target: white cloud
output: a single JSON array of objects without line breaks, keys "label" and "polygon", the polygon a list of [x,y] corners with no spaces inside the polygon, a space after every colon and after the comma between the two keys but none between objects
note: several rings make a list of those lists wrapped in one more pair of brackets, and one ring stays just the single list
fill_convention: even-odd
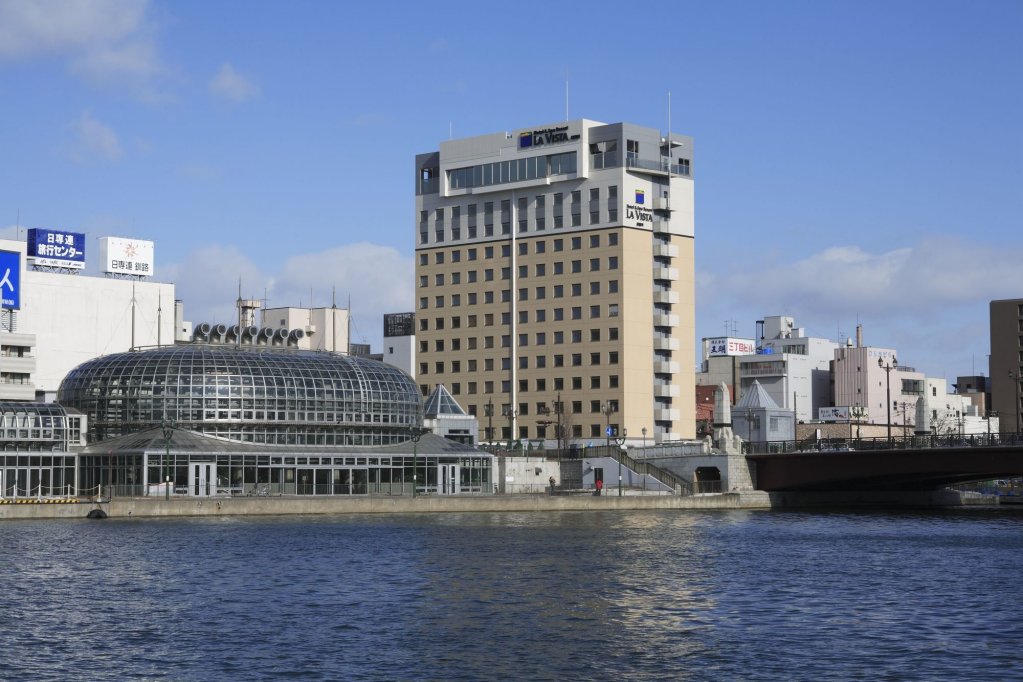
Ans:
[{"label": "white cloud", "polygon": [[1016,265],[1011,253],[950,237],[934,237],[913,247],[873,253],[856,246],[831,247],[798,261],[790,263],[765,263],[759,268],[702,277],[701,281],[722,295],[764,305],[776,304],[780,301],[804,314],[868,311],[881,316],[916,316],[929,315],[953,305],[1013,294],[1006,286],[1013,282]]},{"label": "white cloud", "polygon": [[235,306],[240,280],[246,297],[259,295],[272,286],[272,280],[265,276],[254,263],[235,246],[207,245],[191,251],[184,262],[161,267],[156,274],[158,280],[173,282],[176,286],[175,296],[184,302],[184,317],[196,324],[203,322],[219,322],[228,324],[237,318]]},{"label": "white cloud", "polygon": [[123,150],[117,134],[112,128],[94,118],[89,111],[85,111],[71,126],[76,136],[75,144],[71,152],[71,159],[78,163],[87,163],[93,160],[116,162],[122,158]]},{"label": "white cloud", "polygon": [[229,63],[224,63],[209,84],[209,89],[211,93],[219,97],[235,102],[241,102],[253,98],[259,94],[259,87],[243,76]]},{"label": "white cloud", "polygon": [[137,96],[149,102],[167,99],[154,85],[158,78],[168,73],[161,61],[155,39],[155,27],[149,16],[149,0],[0,0],[0,59],[29,59],[37,57],[56,56],[66,59],[69,70],[78,77],[97,85],[126,87]]},{"label": "white cloud", "polygon": [[902,360],[934,375],[969,374],[973,368],[986,372],[986,355],[989,346],[988,301],[1021,295],[1016,258],[1011,252],[957,237],[935,236],[906,248],[871,252],[857,246],[828,247],[804,259],[788,262],[769,260],[758,265],[745,263],[742,271],[697,272],[698,337],[720,335],[725,318],[739,320],[738,335],[752,337],[754,321],[768,315],[791,315],[810,335],[842,340],[853,335],[857,321],[864,323],[867,345],[896,348]]},{"label": "white cloud", "polygon": [[210,245],[191,252],[183,263],[163,268],[157,275],[163,281],[176,282],[176,296],[184,302],[185,318],[195,323],[206,322],[230,323],[236,318],[235,305],[240,277],[243,297],[266,298],[269,307],[296,306],[330,306],[335,289],[337,306],[347,307],[350,295],[352,310],[352,337],[355,342],[368,341],[379,347],[383,313],[412,311],[413,261],[393,248],[366,243],[358,243],[288,258],[277,273],[263,272],[234,246]]}]

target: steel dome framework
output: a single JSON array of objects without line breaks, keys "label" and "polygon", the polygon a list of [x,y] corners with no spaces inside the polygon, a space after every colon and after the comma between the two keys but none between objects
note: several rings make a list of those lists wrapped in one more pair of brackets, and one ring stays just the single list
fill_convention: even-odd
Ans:
[{"label": "steel dome framework", "polygon": [[58,403],[87,414],[90,440],[99,441],[167,424],[235,442],[276,445],[367,446],[406,442],[409,427],[421,424],[421,401],[415,382],[401,370],[374,360],[323,352],[222,345],[188,344],[113,354],[88,361],[70,372],[59,387]]}]

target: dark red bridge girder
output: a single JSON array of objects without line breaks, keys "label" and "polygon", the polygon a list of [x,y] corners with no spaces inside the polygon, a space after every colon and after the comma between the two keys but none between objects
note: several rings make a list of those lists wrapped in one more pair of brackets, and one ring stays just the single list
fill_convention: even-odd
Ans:
[{"label": "dark red bridge girder", "polygon": [[748,461],[755,466],[755,484],[757,489],[768,491],[848,490],[926,490],[937,489],[951,484],[1011,477],[1023,475],[1023,447],[991,447],[945,447],[939,448],[761,454],[747,454]]}]

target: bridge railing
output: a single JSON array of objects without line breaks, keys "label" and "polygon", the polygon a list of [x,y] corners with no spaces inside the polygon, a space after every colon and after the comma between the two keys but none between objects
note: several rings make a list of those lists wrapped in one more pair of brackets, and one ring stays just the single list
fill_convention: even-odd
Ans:
[{"label": "bridge railing", "polygon": [[743,454],[780,454],[800,452],[818,452],[822,454],[855,451],[866,451],[908,449],[918,449],[1009,446],[1023,445],[1023,434],[951,434],[931,434],[870,438],[828,438],[779,441],[743,442]]}]

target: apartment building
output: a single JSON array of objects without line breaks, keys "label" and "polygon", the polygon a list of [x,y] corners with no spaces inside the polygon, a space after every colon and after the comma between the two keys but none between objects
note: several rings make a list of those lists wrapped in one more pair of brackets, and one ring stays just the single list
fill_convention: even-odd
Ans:
[{"label": "apartment building", "polygon": [[627,434],[629,441],[663,442],[695,436],[693,244],[694,240],[693,139],[627,123],[605,124],[582,119],[442,142],[439,150],[416,156],[416,380],[424,397],[442,384],[469,414],[480,418],[481,439],[600,443],[609,433]]}]

